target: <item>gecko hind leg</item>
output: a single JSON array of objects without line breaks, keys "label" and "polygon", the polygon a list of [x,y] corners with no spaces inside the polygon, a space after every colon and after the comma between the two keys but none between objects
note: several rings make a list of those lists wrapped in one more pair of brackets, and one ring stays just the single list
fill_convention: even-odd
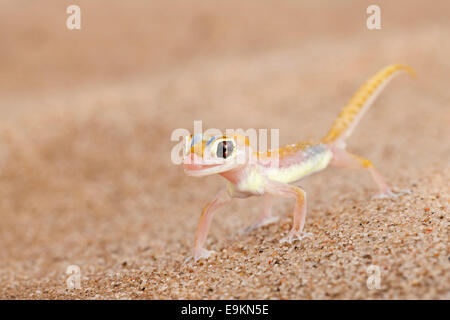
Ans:
[{"label": "gecko hind leg", "polygon": [[278,221],[280,217],[276,217],[272,215],[273,197],[270,195],[263,195],[263,208],[262,212],[256,222],[252,224],[244,229],[243,229],[241,233],[244,234],[248,233],[254,230],[273,223]]},{"label": "gecko hind leg", "polygon": [[404,191],[396,193],[392,191],[390,187],[386,182],[384,178],[378,170],[374,166],[370,160],[361,157],[353,154],[349,152],[344,149],[339,148],[335,148],[333,151],[333,157],[330,163],[331,166],[341,168],[364,169],[368,171],[371,175],[374,181],[377,185],[379,189],[379,193],[371,198],[377,199],[386,198],[399,196],[410,192],[408,191]]}]

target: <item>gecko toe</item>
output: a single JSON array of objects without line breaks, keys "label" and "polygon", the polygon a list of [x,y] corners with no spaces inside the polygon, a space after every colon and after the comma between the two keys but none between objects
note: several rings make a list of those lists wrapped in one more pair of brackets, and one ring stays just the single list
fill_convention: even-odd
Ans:
[{"label": "gecko toe", "polygon": [[194,260],[195,262],[203,258],[206,259],[210,257],[211,255],[215,253],[215,251],[214,250],[210,250],[202,249],[200,252],[194,253]]},{"label": "gecko toe", "polygon": [[193,255],[189,255],[184,261],[183,264],[187,264],[189,262],[193,259]]},{"label": "gecko toe", "polygon": [[191,261],[196,262],[201,259],[203,258],[206,259],[210,257],[211,255],[215,253],[215,251],[213,250],[209,250],[204,249],[194,252],[194,254],[190,255],[184,260],[184,264],[185,264]]},{"label": "gecko toe", "polygon": [[282,238],[280,241],[281,244],[286,243],[292,243],[295,241],[299,241],[303,239],[308,237],[312,237],[314,235],[311,233],[306,233],[302,232],[300,233],[291,231],[287,236]]}]

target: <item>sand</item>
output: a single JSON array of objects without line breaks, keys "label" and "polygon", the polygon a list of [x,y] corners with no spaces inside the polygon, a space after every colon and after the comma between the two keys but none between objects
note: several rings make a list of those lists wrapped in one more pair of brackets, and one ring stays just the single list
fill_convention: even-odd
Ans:
[{"label": "sand", "polygon": [[[450,199],[450,61],[449,1],[414,1],[378,2],[382,9],[382,30],[370,31],[365,28],[365,9],[370,3],[361,2],[340,4],[330,0],[307,4],[294,1],[222,1],[217,4],[190,0],[171,7],[165,1],[139,2],[79,2],[85,18],[80,32],[64,29],[66,4],[60,1],[48,2],[48,6],[21,5],[5,0],[0,15],[0,84],[0,299],[450,299],[449,205]],[[261,198],[235,200],[216,214],[206,246],[217,252],[207,260],[183,264],[190,251],[200,210],[226,182],[220,177],[191,178],[169,160],[174,143],[169,136],[178,127],[192,131],[194,120],[203,120],[203,128],[278,128],[282,144],[321,138],[354,91],[370,76],[390,63],[408,63],[417,71],[418,79],[403,75],[393,80],[348,141],[348,150],[372,160],[396,191],[408,189],[410,193],[397,198],[373,200],[377,189],[366,172],[330,168],[299,183],[308,195],[308,213],[305,230],[314,235],[292,245],[278,243],[291,227],[292,201],[277,200],[274,210],[280,221],[245,235],[239,232],[255,220],[261,209]],[[80,289],[68,289],[66,268],[75,265],[81,269]],[[380,271],[379,289],[366,285],[372,269]]]}]

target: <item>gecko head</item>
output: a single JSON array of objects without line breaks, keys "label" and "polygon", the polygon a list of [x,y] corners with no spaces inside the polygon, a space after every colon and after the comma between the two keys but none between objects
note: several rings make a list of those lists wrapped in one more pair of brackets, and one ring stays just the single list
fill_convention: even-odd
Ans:
[{"label": "gecko head", "polygon": [[184,170],[187,175],[199,177],[209,175],[221,173],[245,166],[248,161],[248,155],[250,150],[249,141],[247,137],[240,135],[226,135],[208,136],[200,134],[187,136],[185,139],[185,151],[183,160]]}]

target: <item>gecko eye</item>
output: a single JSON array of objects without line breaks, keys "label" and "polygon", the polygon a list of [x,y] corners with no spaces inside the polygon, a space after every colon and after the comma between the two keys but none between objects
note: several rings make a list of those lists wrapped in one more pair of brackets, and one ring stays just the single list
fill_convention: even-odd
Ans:
[{"label": "gecko eye", "polygon": [[216,156],[219,158],[227,159],[233,152],[234,150],[234,143],[230,140],[224,140],[226,141],[222,141],[217,145]]}]

